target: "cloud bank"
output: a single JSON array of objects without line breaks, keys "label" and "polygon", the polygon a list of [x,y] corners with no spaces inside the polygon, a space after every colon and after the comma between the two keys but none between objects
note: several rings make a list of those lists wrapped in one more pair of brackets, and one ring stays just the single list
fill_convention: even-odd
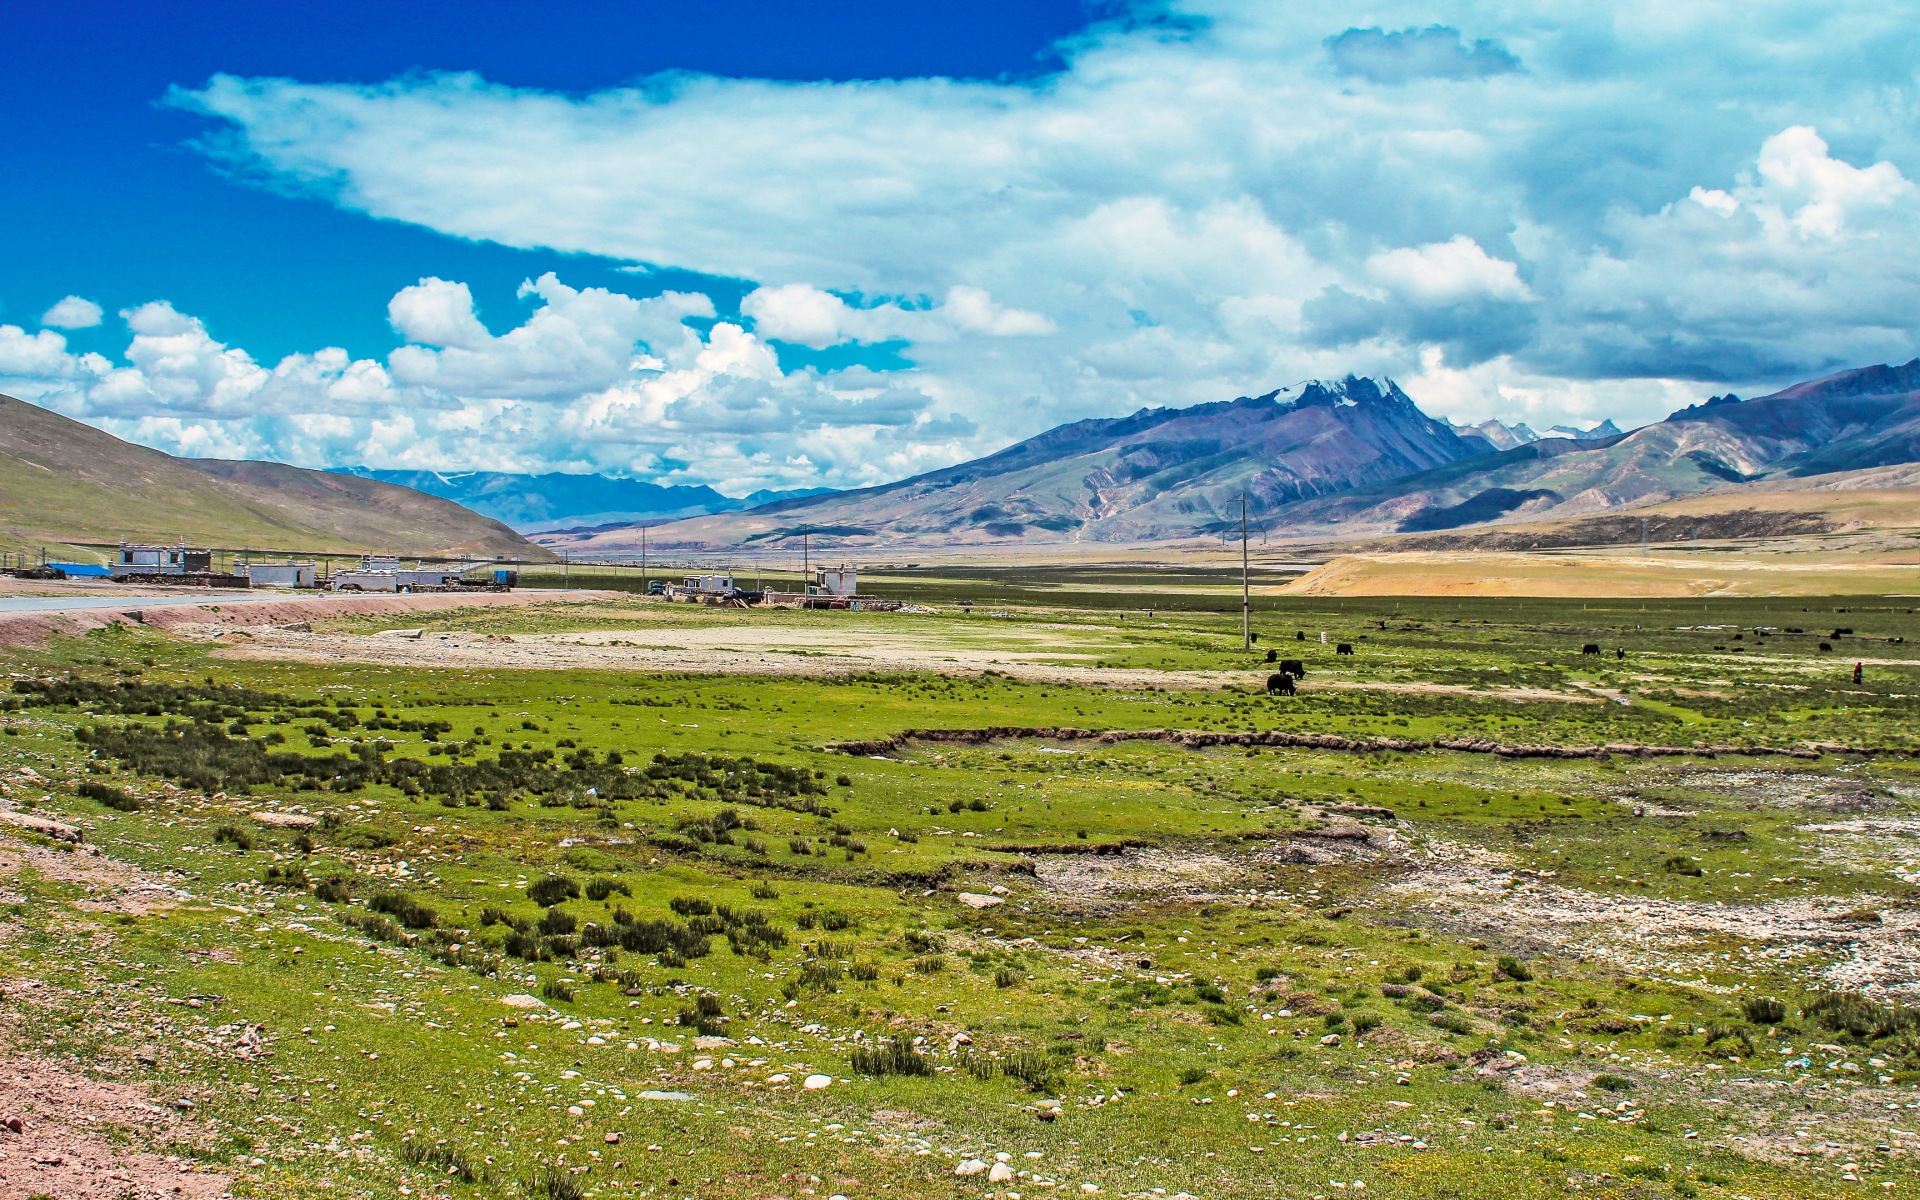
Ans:
[{"label": "cloud bank", "polygon": [[763,484],[817,481],[881,482],[953,460],[977,428],[911,382],[857,369],[783,371],[769,343],[736,323],[715,321],[703,337],[684,319],[713,316],[708,296],[672,292],[642,300],[599,288],[573,289],[550,273],[522,287],[533,310],[522,324],[496,337],[479,321],[467,285],[430,277],[399,291],[389,304],[391,324],[408,341],[382,361],[352,358],[338,347],[289,356],[270,368],[214,338],[200,321],[158,301],[119,313],[131,337],[121,366],[96,353],[73,353],[60,333],[0,324],[0,388],[137,441],[189,456],[270,457],[311,464],[447,469],[450,465],[508,471],[602,471],[749,490]]},{"label": "cloud bank", "polygon": [[[1181,20],[1113,22],[1076,38],[1059,74],[1023,83],[918,79],[799,84],[676,74],[582,96],[504,87],[471,75],[412,76],[375,85],[218,76],[171,99],[209,120],[205,151],[276,187],[464,238],[594,254],[752,281],[737,315],[696,294],[640,299],[545,279],[528,283],[528,320],[495,338],[458,281],[425,280],[393,297],[389,318],[408,344],[378,363],[323,350],[266,368],[163,305],[132,310],[125,366],[70,355],[52,330],[0,329],[0,355],[68,412],[161,436],[327,461],[620,469],[767,485],[868,482],[988,450],[1062,420],[1249,394],[1321,374],[1387,373],[1446,416],[1644,421],[1730,385],[1743,391],[1846,366],[1915,356],[1920,214],[1912,57],[1920,14],[1907,6],[1754,1],[1733,22],[1712,5],[1462,2],[1445,12],[1389,0],[1356,28],[1327,6],[1295,0],[1187,0],[1154,8]],[[781,370],[774,342],[811,349],[895,345],[911,367]]]}]

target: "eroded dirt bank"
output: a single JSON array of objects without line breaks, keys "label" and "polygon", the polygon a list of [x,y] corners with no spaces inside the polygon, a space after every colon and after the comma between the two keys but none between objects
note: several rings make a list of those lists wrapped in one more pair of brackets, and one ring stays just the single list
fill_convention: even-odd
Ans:
[{"label": "eroded dirt bank", "polygon": [[213,629],[270,627],[340,616],[371,616],[480,607],[512,607],[622,598],[620,593],[597,591],[529,591],[511,592],[289,596],[284,599],[234,601],[211,592],[206,602],[144,604],[140,595],[129,595],[125,606],[53,612],[0,613],[0,646],[38,647],[57,636],[75,636],[114,625],[140,624],[172,632],[190,627]]}]

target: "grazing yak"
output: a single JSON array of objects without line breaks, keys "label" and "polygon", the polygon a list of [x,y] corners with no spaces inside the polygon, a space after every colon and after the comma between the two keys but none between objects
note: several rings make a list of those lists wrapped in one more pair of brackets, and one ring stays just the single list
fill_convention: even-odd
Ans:
[{"label": "grazing yak", "polygon": [[1352,645],[1347,643],[1338,643],[1336,646],[1336,655],[1343,655],[1350,656],[1354,654],[1354,650]]},{"label": "grazing yak", "polygon": [[1266,689],[1269,694],[1285,695],[1290,696],[1296,694],[1295,677],[1283,671],[1269,676],[1267,680]]},{"label": "grazing yak", "polygon": [[1597,656],[1601,654],[1601,647],[1596,643],[1587,643],[1582,646],[1581,653],[1585,655]]}]

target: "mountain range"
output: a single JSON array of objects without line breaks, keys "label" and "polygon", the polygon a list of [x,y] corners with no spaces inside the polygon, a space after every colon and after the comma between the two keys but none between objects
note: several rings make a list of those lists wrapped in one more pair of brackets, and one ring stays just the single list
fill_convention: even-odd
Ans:
[{"label": "mountain range", "polygon": [[[1497,522],[1577,517],[1725,489],[1778,487],[1784,481],[1832,475],[1821,487],[1846,488],[1852,471],[1920,461],[1920,359],[1907,364],[1848,370],[1752,400],[1720,395],[1641,429],[1557,427],[1544,437],[1521,425],[1454,426],[1426,415],[1392,380],[1311,381],[1260,396],[1065,424],[989,456],[879,487],[774,502],[751,510],[687,518],[652,530],[654,546],[706,550],[791,541],[804,531],[831,537],[844,547],[1007,545],[1044,542],[1141,543],[1209,536],[1237,527],[1243,494],[1251,522],[1269,537],[1328,538],[1450,530]],[[575,553],[620,553],[637,540],[630,530],[610,528],[539,540]]]},{"label": "mountain range", "polygon": [[[641,524],[660,551],[787,545],[808,531],[852,549],[885,547],[1002,547],[1044,543],[1141,544],[1207,537],[1238,529],[1243,498],[1248,523],[1268,539],[1457,538],[1460,531],[1515,526],[1524,541],[1545,521],[1564,545],[1603,526],[1624,537],[1636,523],[1611,514],[1649,513],[1674,528],[1695,528],[1709,509],[1726,537],[1814,529],[1793,516],[1833,506],[1832,493],[1875,494],[1881,513],[1903,512],[1920,472],[1920,361],[1844,371],[1754,399],[1720,395],[1639,429],[1555,427],[1542,434],[1521,423],[1452,424],[1429,416],[1391,379],[1313,380],[1254,397],[1068,423],[979,459],[861,491],[762,492],[735,499],[706,486],[666,486],[599,475],[307,470],[277,463],[174,458],[12,398],[0,397],[0,539],[11,546],[181,539],[218,546],[546,558],[552,550],[616,556],[637,548]],[[1672,509],[1689,496],[1713,500],[1708,509]],[[547,530],[530,543],[510,526]]]},{"label": "mountain range", "polygon": [[30,552],[45,545],[112,545],[122,540],[294,551],[547,559],[553,556],[505,526],[444,499],[387,483],[268,462],[178,458],[120,440],[105,432],[12,397],[0,396],[0,543],[10,550]]},{"label": "mountain range", "polygon": [[728,497],[706,485],[666,485],[589,473],[557,473],[527,474],[481,471],[455,472],[379,469],[358,466],[333,469],[338,473],[379,480],[447,499],[524,532],[548,530],[577,533],[596,526],[636,524],[752,508],[780,500],[823,494],[834,489],[817,488],[788,491],[757,491],[743,498]]}]

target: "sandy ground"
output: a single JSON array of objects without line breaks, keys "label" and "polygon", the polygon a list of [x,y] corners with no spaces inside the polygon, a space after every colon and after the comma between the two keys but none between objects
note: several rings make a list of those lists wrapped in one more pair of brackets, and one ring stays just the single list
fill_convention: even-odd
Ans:
[{"label": "sandy ground", "polygon": [[[0,1200],[23,1200],[42,1195],[64,1200],[203,1200],[230,1195],[227,1176],[199,1171],[191,1158],[131,1152],[115,1144],[114,1135],[122,1131],[150,1144],[165,1144],[186,1119],[174,1108],[158,1103],[139,1085],[94,1079],[40,1059],[17,1055],[0,1056],[0,1120],[9,1122],[0,1126]],[[22,1130],[13,1132],[10,1119],[19,1119]]]},{"label": "sandy ground", "polygon": [[[521,670],[566,670],[821,677],[863,672],[942,672],[969,675],[991,670],[1017,679],[1091,687],[1205,689],[1264,686],[1267,670],[1206,672],[1086,667],[1060,663],[1060,659],[1099,657],[1051,638],[1043,631],[993,630],[995,641],[1025,641],[1030,648],[969,647],[945,636],[933,637],[881,627],[803,628],[741,625],[509,636],[396,629],[368,635],[302,632],[270,627],[238,630],[205,624],[178,628],[181,636],[221,642],[214,655],[228,659],[322,663],[345,661],[411,668]],[[1483,688],[1412,681],[1337,680],[1318,677],[1302,687],[1428,694],[1454,694],[1519,701],[1603,702],[1593,695],[1534,688]]]},{"label": "sandy ground", "polygon": [[[59,1004],[60,996],[40,979],[0,978],[8,1002],[0,1007],[0,1200],[22,1200],[43,1195],[65,1200],[209,1200],[230,1194],[226,1175],[201,1171],[192,1158],[133,1150],[128,1144],[158,1146],[198,1139],[188,1105],[173,1104],[178,1096],[156,1098],[144,1084],[88,1075],[32,1054],[18,1030],[31,1008]],[[188,897],[165,881],[85,847],[68,852],[0,836],[0,901],[20,902],[4,882],[18,879],[23,869],[84,888],[88,894],[75,905],[90,912],[136,914],[171,905]],[[8,928],[0,925],[0,944]]]}]

